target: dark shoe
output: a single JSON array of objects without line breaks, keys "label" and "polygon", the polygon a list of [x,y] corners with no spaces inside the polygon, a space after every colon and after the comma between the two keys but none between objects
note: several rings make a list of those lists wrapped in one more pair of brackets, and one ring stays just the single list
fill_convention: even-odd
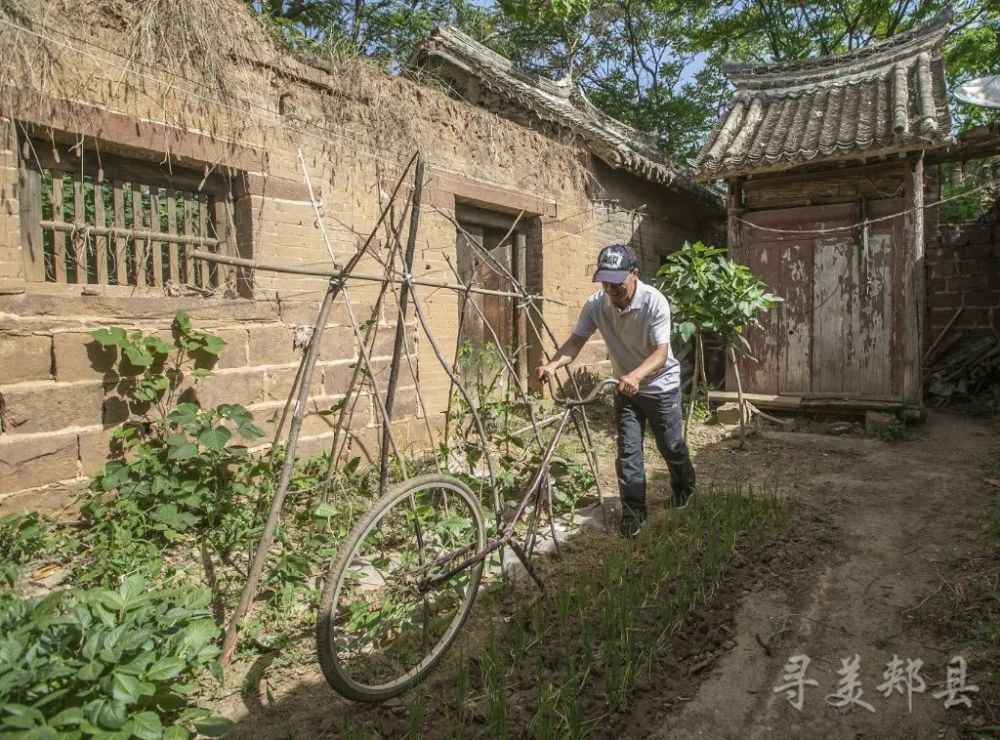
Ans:
[{"label": "dark shoe", "polygon": [[691,499],[694,494],[694,487],[689,487],[678,491],[674,491],[673,496],[674,508],[677,510],[682,510],[686,508]]},{"label": "dark shoe", "polygon": [[620,533],[623,538],[632,539],[640,534],[645,524],[645,515],[628,507],[624,507],[622,511],[622,517],[620,523]]}]

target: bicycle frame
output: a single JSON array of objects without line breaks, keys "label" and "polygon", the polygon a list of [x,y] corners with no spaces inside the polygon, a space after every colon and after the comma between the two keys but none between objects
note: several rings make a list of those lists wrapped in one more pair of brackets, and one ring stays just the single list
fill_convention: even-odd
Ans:
[{"label": "bicycle frame", "polygon": [[[514,538],[515,528],[527,511],[529,503],[534,499],[537,523],[537,512],[542,504],[542,495],[554,453],[575,408],[591,403],[607,388],[618,383],[617,378],[607,378],[598,383],[587,396],[577,399],[558,398],[553,389],[553,398],[564,406],[555,431],[544,451],[542,458],[529,485],[509,522],[503,528],[486,546],[446,572],[424,582],[419,590],[426,592],[470,567],[484,560],[491,554],[502,547],[509,545],[541,590],[545,590],[544,584],[530,561],[530,555]],[[465,554],[471,545],[440,557],[430,567],[443,565]],[[530,533],[533,541],[534,535],[534,524]]]}]

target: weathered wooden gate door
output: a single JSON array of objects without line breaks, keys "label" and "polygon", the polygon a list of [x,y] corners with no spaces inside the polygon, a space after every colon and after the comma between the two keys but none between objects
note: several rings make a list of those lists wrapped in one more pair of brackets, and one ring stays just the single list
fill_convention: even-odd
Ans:
[{"label": "weathered wooden gate door", "polygon": [[[903,393],[900,348],[902,304],[901,281],[905,242],[902,217],[880,221],[874,220],[903,210],[902,200],[892,199],[857,205],[837,205],[749,212],[743,218],[762,229],[743,224],[741,243],[735,251],[737,259],[748,265],[785,303],[762,317],[763,329],[752,330],[747,337],[757,361],[741,360],[740,371],[746,388],[758,393],[880,397],[898,397]],[[867,217],[871,221],[865,229],[842,229]],[[764,229],[803,230],[801,235]]]}]

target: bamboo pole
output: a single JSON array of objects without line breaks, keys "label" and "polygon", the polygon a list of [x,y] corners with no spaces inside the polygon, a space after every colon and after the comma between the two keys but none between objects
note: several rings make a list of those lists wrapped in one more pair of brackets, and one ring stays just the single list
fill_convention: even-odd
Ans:
[{"label": "bamboo pole", "polygon": [[[391,433],[392,414],[399,373],[399,363],[402,352],[402,345],[405,339],[405,325],[407,314],[407,305],[411,290],[409,283],[404,282],[399,292],[399,302],[392,357],[384,407],[385,412],[383,436],[380,457],[379,497],[385,496],[389,479],[388,470],[389,441]],[[414,189],[412,194],[409,229],[406,248],[403,258],[403,276],[411,276],[418,228],[425,171],[425,164],[422,157],[417,160],[415,171]]]},{"label": "bamboo pole", "polygon": [[[294,456],[307,402],[311,379],[323,334],[333,302],[342,289],[345,281],[369,248],[388,211],[388,207],[382,211],[372,232],[343,268],[338,276],[330,278],[306,355],[304,368],[294,404],[285,457],[277,486],[240,600],[231,618],[223,641],[220,662],[223,666],[228,665],[233,655],[240,626],[256,593],[258,583],[264,568],[287,492],[294,464]],[[418,155],[414,154],[397,184],[390,201],[394,199]],[[306,172],[306,180],[312,197],[312,190]]]},{"label": "bamboo pole", "polygon": [[[207,252],[200,250],[192,250],[191,257],[208,262],[278,273],[295,274],[319,277],[336,277],[340,275],[335,268],[303,267],[265,263],[254,260]],[[356,273],[349,276],[351,280],[382,283],[387,281],[399,285],[406,283],[417,286],[450,290],[460,292],[466,290],[462,286],[428,279],[412,277],[408,280],[405,276],[388,278],[384,276]],[[527,295],[512,292],[471,287],[469,291],[476,294],[520,299],[529,298],[562,306],[567,305],[560,301],[533,294]]]}]

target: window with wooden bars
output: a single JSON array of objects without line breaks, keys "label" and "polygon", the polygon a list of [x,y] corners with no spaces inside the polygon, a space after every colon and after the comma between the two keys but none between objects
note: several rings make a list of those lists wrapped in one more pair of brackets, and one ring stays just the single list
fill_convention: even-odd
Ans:
[{"label": "window with wooden bars", "polygon": [[199,252],[238,256],[231,174],[207,173],[33,138],[23,137],[20,142],[21,219],[27,278],[36,282],[162,288],[169,293],[197,293],[222,296],[238,294],[235,271],[227,266],[198,259]]}]

